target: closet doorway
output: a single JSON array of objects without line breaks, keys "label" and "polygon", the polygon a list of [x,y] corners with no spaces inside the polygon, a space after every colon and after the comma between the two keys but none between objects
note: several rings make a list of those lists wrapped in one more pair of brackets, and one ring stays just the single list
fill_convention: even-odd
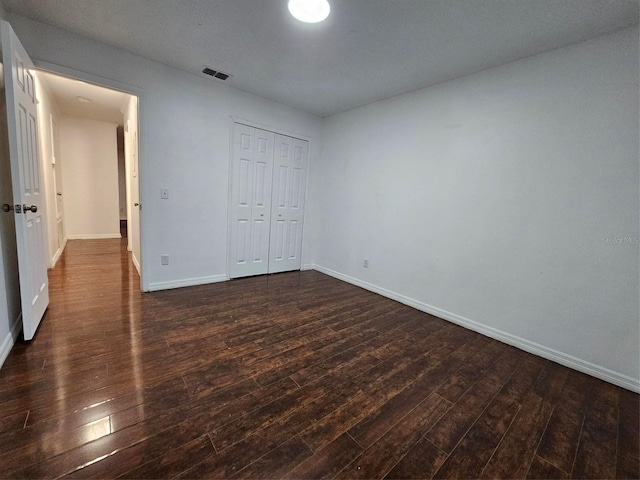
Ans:
[{"label": "closet doorway", "polygon": [[234,123],[230,186],[231,184],[230,233],[231,247],[229,251],[230,278],[234,278],[295,270],[299,270],[301,266],[302,231],[304,216],[304,205],[308,164],[309,141],[239,123]]}]

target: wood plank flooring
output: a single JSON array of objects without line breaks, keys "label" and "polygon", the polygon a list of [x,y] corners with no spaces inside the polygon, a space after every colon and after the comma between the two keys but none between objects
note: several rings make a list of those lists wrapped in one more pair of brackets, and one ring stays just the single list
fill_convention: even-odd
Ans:
[{"label": "wood plank flooring", "polygon": [[16,344],[0,372],[0,475],[4,478],[389,478],[639,478],[639,396],[316,272],[295,272],[146,294],[139,293],[139,280],[121,240],[70,241],[57,267],[50,274],[51,304],[34,342]]}]

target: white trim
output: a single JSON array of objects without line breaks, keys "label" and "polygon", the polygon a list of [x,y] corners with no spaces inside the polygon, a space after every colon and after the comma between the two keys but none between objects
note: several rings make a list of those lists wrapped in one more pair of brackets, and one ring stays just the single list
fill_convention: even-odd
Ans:
[{"label": "white trim", "polygon": [[313,264],[304,266],[304,269],[312,269],[394,300],[495,339],[541,357],[548,359],[565,366],[590,375],[626,389],[636,392],[640,392],[640,380],[631,377],[584,360],[508,333],[485,325],[454,313],[443,310],[403,295],[355,278],[321,266]]},{"label": "white trim", "polygon": [[320,271],[319,268],[322,268],[312,264],[305,264],[301,266],[301,271],[313,270],[315,269],[319,271]]},{"label": "white trim", "polygon": [[22,329],[22,314],[20,313],[17,318],[14,322],[10,329],[10,330],[0,346],[0,368],[1,368],[9,354],[17,339]]},{"label": "white trim", "polygon": [[65,236],[62,246],[58,248],[51,261],[52,265],[51,268],[55,268],[55,267],[63,252],[66,246],[68,240],[68,236]]},{"label": "white trim", "polygon": [[83,240],[90,239],[118,239],[122,238],[121,233],[115,234],[68,234],[67,237],[68,240],[72,240],[83,239]]},{"label": "white trim", "polygon": [[[140,204],[144,205],[148,196],[147,191],[151,192],[151,187],[147,185],[149,181],[147,177],[143,172],[146,166],[147,134],[143,135],[147,130],[146,126],[147,118],[147,95],[145,89],[139,86],[125,83],[109,78],[87,72],[37,59],[33,59],[36,69],[45,71],[75,79],[84,81],[133,95],[138,98],[137,112],[138,128],[138,142],[137,146],[139,194]],[[139,219],[140,253],[140,262],[146,257],[151,247],[149,243],[145,241],[146,233],[149,229],[147,216],[141,213]],[[149,291],[148,268],[145,263],[141,263],[141,291]]]},{"label": "white trim", "polygon": [[73,68],[33,58],[33,62],[36,69],[39,70],[70,78],[76,80],[80,80],[100,86],[126,93],[138,96],[144,93],[144,89],[134,85],[129,84],[116,80]]},{"label": "white trim", "polygon": [[264,124],[250,120],[245,119],[232,115],[230,116],[232,123],[237,123],[242,124],[249,127],[256,128],[267,131],[302,140],[307,141],[311,144],[311,138],[307,136],[284,129],[279,127],[275,127],[271,125]]},{"label": "white trim", "polygon": [[132,262],[138,273],[140,276],[141,268],[140,263],[133,253],[132,254]]},{"label": "white trim", "polygon": [[228,188],[227,197],[227,228],[226,251],[226,267],[225,280],[231,280],[231,275],[232,255],[231,251],[232,241],[232,230],[233,220],[231,215],[232,211],[233,198],[232,197],[233,169],[234,143],[235,118],[232,116],[229,117],[229,154],[227,178],[227,184]]},{"label": "white trim", "polygon": [[199,285],[222,282],[227,280],[226,275],[213,275],[215,276],[200,277],[177,280],[158,282],[153,282],[149,284],[149,291],[156,291],[184,287]]}]

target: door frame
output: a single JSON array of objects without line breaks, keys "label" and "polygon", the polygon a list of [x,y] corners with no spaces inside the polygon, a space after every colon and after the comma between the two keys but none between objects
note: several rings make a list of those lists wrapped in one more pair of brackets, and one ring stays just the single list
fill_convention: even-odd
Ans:
[{"label": "door frame", "polygon": [[[33,58],[33,62],[36,69],[64,76],[76,80],[83,81],[137,96],[138,100],[138,168],[139,197],[141,206],[146,203],[147,193],[149,191],[148,180],[146,173],[146,144],[147,138],[144,134],[146,130],[146,92],[144,88],[134,85],[127,84],[116,80],[67,67]],[[147,253],[149,247],[145,241],[149,216],[141,214],[139,227],[140,243],[140,289],[145,292],[150,291],[147,272],[149,267],[144,259],[148,257]]]},{"label": "door frame", "polygon": [[[236,123],[282,135],[303,140],[308,142],[308,150],[307,169],[305,183],[305,217],[307,212],[309,189],[309,181],[311,168],[312,148],[312,141],[311,137],[282,128],[269,125],[257,122],[233,115],[229,117],[229,159],[227,176],[228,180],[227,221],[226,269],[225,276],[227,281],[231,280],[232,248],[232,227],[231,208],[233,202],[232,191],[232,182],[234,147],[234,127]],[[303,262],[305,251],[305,235],[308,222],[303,222],[301,253],[301,270],[305,270],[310,269]]]}]

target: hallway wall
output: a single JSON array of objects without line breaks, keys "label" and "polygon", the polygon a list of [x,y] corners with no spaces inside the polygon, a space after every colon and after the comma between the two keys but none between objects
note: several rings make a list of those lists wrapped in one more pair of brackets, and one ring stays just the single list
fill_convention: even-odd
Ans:
[{"label": "hallway wall", "polygon": [[74,117],[62,116],[59,123],[60,153],[64,163],[63,180],[65,191],[63,196],[67,235],[68,239],[111,238],[120,238],[119,219],[118,166],[117,150],[116,124]]}]

